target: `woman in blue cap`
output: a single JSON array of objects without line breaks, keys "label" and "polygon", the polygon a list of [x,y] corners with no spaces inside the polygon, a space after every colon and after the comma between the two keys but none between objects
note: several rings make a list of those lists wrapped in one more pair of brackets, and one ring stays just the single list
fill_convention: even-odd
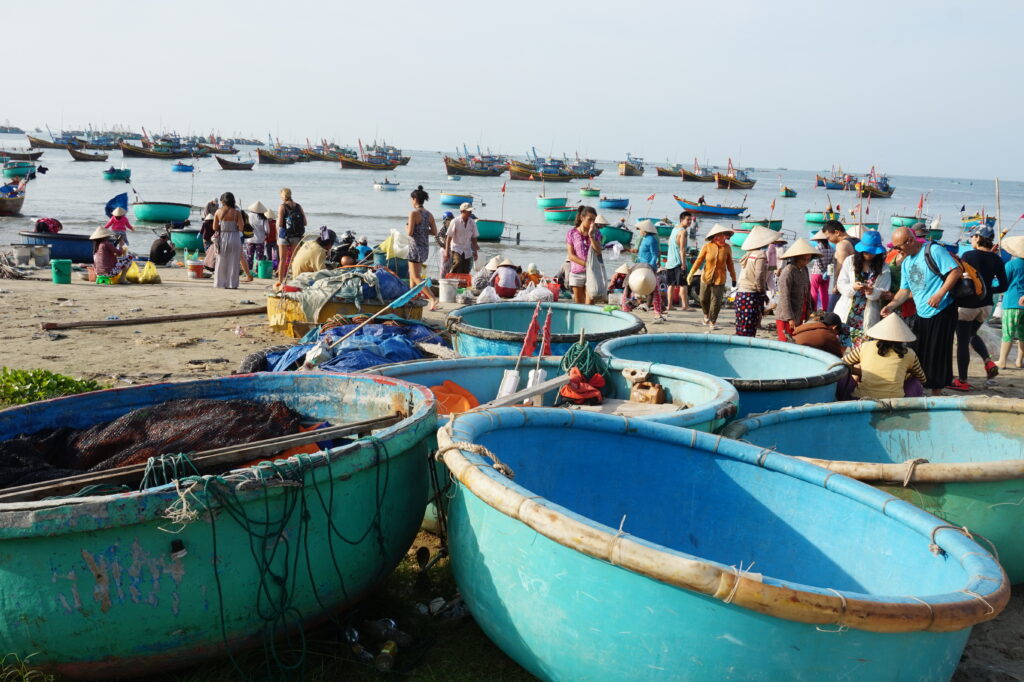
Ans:
[{"label": "woman in blue cap", "polygon": [[848,327],[854,347],[859,347],[864,337],[864,330],[872,326],[881,320],[879,300],[883,293],[889,291],[891,280],[891,273],[884,261],[885,250],[880,233],[875,230],[867,230],[855,246],[853,256],[844,260],[837,279],[836,285],[840,298],[833,310]]}]

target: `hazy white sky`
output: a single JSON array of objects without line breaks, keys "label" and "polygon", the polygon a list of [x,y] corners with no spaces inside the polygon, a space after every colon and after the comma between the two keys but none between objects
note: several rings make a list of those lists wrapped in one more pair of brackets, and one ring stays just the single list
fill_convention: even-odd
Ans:
[{"label": "hazy white sky", "polygon": [[691,161],[695,155],[723,165],[728,155],[742,165],[815,169],[838,163],[859,172],[873,165],[892,173],[1023,179],[1024,139],[1018,130],[1024,99],[1021,71],[1024,2],[922,1],[860,3],[734,0],[730,2],[533,2],[332,2],[313,0],[226,2],[215,0],[52,2],[40,1],[18,30],[4,30],[5,53],[22,55],[0,98],[0,117],[24,128],[124,124],[185,132],[280,136],[283,143],[328,137],[346,144],[379,136],[404,148],[448,150],[463,142],[521,155],[533,144],[542,153],[580,153],[612,160],[631,152],[652,161]]}]

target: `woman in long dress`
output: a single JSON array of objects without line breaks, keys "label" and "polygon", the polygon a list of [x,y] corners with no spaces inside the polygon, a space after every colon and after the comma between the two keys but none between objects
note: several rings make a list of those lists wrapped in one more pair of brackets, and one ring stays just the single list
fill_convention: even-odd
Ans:
[{"label": "woman in long dress", "polygon": [[[434,217],[424,206],[430,195],[419,185],[410,195],[413,208],[409,214],[407,222],[407,233],[409,237],[410,244],[408,256],[410,287],[415,286],[425,279],[424,272],[429,255],[429,241],[431,236],[436,236],[437,229]],[[422,290],[431,303],[429,310],[433,311],[437,310],[438,302],[428,286]]]},{"label": "woman in long dress", "polygon": [[242,224],[242,217],[236,206],[235,196],[230,192],[225,192],[220,198],[221,205],[214,215],[213,224],[214,241],[216,245],[218,257],[215,267],[214,283],[217,288],[237,289],[239,285],[242,245],[240,228]]}]

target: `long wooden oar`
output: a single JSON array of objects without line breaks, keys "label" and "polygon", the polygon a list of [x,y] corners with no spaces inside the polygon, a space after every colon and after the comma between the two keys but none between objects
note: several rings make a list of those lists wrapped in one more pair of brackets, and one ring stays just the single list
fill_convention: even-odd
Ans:
[{"label": "long wooden oar", "polygon": [[[200,452],[190,457],[190,461],[199,471],[215,469],[221,472],[228,467],[264,456],[270,457],[293,447],[353,434],[366,433],[395,424],[405,418],[400,413],[389,416],[334,426],[323,429],[288,435]],[[100,484],[115,485],[139,482],[148,464],[139,464],[101,472],[91,472],[54,480],[13,487],[0,491],[0,503],[20,502],[72,494],[87,486]]]},{"label": "long wooden oar", "polygon": [[191,313],[110,320],[100,320],[65,322],[45,322],[40,325],[42,330],[67,329],[89,327],[100,327],[123,326],[213,318],[241,316],[267,313],[267,306],[260,307],[231,310]]}]

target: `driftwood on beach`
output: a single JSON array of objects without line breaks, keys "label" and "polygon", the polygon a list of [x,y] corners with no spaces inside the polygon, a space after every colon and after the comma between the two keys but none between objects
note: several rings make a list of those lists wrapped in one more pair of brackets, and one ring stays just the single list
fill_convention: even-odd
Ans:
[{"label": "driftwood on beach", "polygon": [[68,329],[90,327],[101,327],[134,325],[167,322],[260,314],[264,314],[268,311],[266,305],[253,308],[169,315],[109,320],[100,320],[65,322],[45,322],[40,325],[42,330]]}]

